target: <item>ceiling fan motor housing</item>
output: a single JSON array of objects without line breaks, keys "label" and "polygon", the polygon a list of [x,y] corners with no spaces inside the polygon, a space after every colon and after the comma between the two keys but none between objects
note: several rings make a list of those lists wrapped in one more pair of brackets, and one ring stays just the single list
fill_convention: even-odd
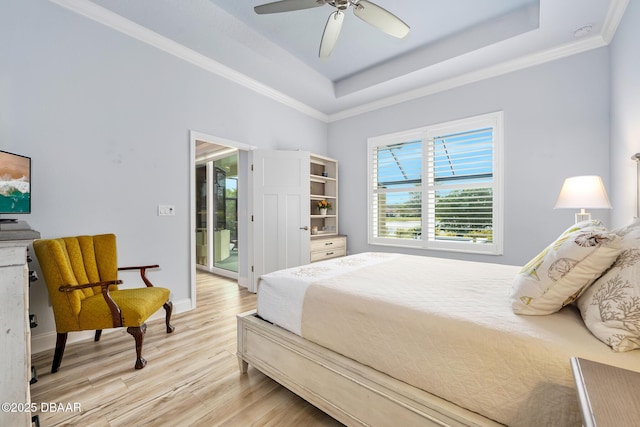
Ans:
[{"label": "ceiling fan motor housing", "polygon": [[348,0],[333,0],[328,2],[331,5],[342,11],[346,10],[349,6],[352,3]]}]

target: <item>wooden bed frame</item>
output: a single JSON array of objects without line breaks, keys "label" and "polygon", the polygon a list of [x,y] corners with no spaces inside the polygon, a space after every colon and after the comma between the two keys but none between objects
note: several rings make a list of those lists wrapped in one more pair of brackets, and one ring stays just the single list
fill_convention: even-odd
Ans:
[{"label": "wooden bed frame", "polygon": [[237,353],[240,371],[246,374],[249,364],[339,421],[349,426],[499,426],[496,422],[405,383],[309,341],[259,318],[255,310],[237,315]]}]

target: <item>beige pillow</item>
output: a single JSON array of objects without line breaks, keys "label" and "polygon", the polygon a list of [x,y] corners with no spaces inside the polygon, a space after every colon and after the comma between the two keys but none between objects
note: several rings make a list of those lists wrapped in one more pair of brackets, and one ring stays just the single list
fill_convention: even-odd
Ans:
[{"label": "beige pillow", "polygon": [[621,238],[622,251],[610,269],[604,274],[578,299],[577,304],[586,326],[599,339],[610,346],[616,351],[627,351],[640,348],[640,221],[636,220],[628,226],[615,231]]},{"label": "beige pillow", "polygon": [[606,229],[599,220],[581,222],[567,229],[552,243],[526,265],[516,276],[511,295],[512,310],[517,314],[538,315],[552,314],[574,301],[614,262],[621,250],[620,237]]}]

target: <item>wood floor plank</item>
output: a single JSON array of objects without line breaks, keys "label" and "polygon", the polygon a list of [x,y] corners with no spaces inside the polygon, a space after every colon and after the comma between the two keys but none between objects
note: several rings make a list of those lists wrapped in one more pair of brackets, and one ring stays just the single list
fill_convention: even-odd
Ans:
[{"label": "wood floor plank", "polygon": [[237,286],[235,281],[203,272],[197,272],[197,310],[172,316],[176,330],[173,334],[165,334],[163,318],[149,322],[142,353],[149,363],[143,370],[134,370],[135,354],[133,338],[123,330],[104,334],[98,343],[88,340],[67,345],[59,373],[50,374],[53,350],[33,355],[32,362],[38,371],[39,379],[31,388],[32,401],[40,407],[41,403],[81,404],[81,412],[49,411],[38,412],[42,426],[80,425],[101,427],[106,426],[252,426],[278,427],[317,426],[342,426],[338,422],[252,367],[243,375],[239,373],[236,355],[236,315],[255,308],[256,296]]}]

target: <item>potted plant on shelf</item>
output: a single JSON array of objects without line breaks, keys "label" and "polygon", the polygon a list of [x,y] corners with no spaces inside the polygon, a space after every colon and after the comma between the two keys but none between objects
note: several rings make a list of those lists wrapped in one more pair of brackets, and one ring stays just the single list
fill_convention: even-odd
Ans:
[{"label": "potted plant on shelf", "polygon": [[325,215],[327,214],[327,210],[331,208],[331,203],[324,199],[317,202],[317,206],[320,212],[320,215]]}]

